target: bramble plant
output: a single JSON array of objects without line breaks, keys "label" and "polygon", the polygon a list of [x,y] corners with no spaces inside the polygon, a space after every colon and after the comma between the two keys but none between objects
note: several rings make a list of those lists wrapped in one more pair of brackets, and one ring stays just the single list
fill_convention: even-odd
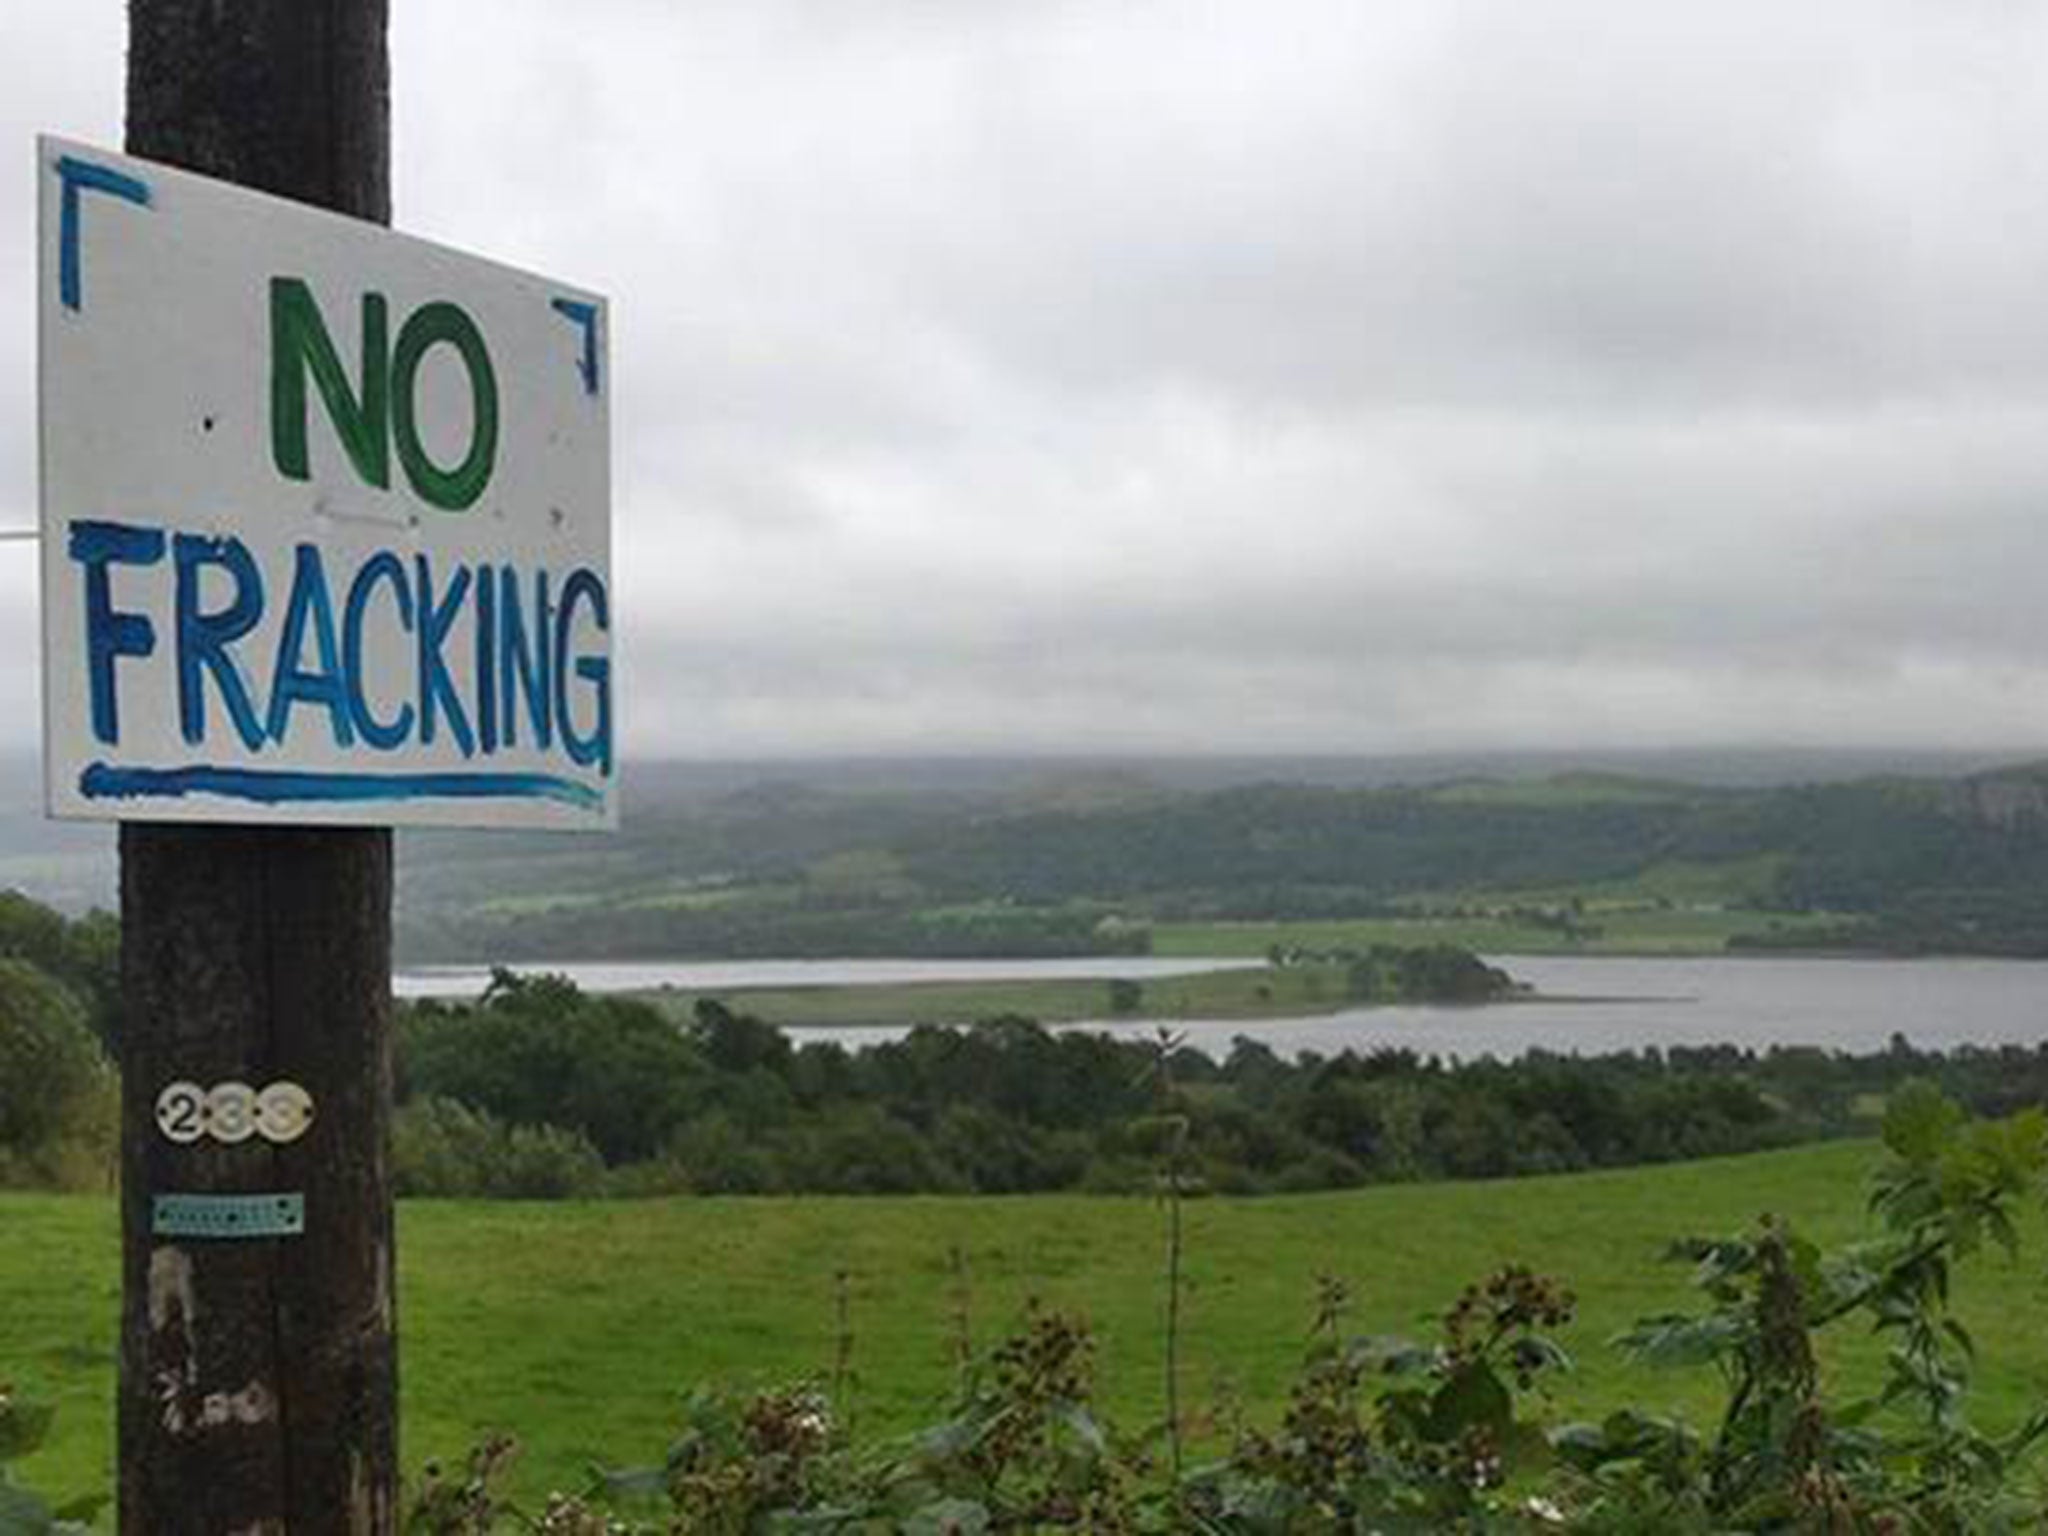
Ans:
[{"label": "bramble plant", "polygon": [[1467,1288],[1442,1318],[1440,1342],[1422,1346],[1400,1338],[1340,1339],[1336,1325],[1347,1301],[1341,1283],[1324,1277],[1307,1364],[1276,1434],[1249,1433],[1195,1491],[1211,1522],[1223,1529],[1252,1532],[1483,1529],[1518,1516],[1504,1489],[1549,1466],[1550,1450],[1542,1429],[1519,1413],[1515,1393],[1530,1391],[1544,1372],[1569,1369],[1570,1361],[1548,1332],[1572,1320],[1573,1294],[1548,1278],[1512,1265]]},{"label": "bramble plant", "polygon": [[[1695,1264],[1695,1282],[1709,1299],[1704,1313],[1645,1319],[1619,1341],[1638,1358],[1656,1364],[1718,1366],[1728,1383],[1727,1405],[1712,1436],[1702,1441],[1677,1424],[1628,1413],[1562,1432],[1558,1443],[1578,1476],[1572,1499],[1586,1529],[1633,1528],[1652,1518],[1659,1529],[1983,1532],[2040,1528],[2048,1509],[2040,1490],[2018,1486],[2023,1459],[2048,1432],[2048,1409],[2039,1409],[2006,1435],[1992,1435],[1972,1423],[1965,1408],[1975,1344],[1949,1306],[1953,1266],[1992,1243],[2016,1258],[2015,1204],[2040,1190],[2048,1170],[2048,1116],[2033,1108],[2001,1121],[1972,1121],[1928,1084],[1909,1084],[1892,1097],[1883,1125],[1889,1159],[1875,1177],[1870,1205],[1884,1229],[1879,1237],[1825,1255],[1782,1222],[1766,1217],[1753,1237],[1680,1242],[1672,1253]],[[1840,1403],[1830,1397],[1815,1359],[1814,1335],[1854,1320],[1893,1340],[1877,1392]]]},{"label": "bramble plant", "polygon": [[1192,1185],[1186,1166],[1191,1122],[1182,1102],[1173,1073],[1174,1058],[1185,1042],[1185,1035],[1162,1027],[1155,1030],[1146,1074],[1156,1098],[1156,1113],[1133,1128],[1138,1135],[1156,1145],[1158,1190],[1167,1218],[1164,1342],[1165,1429],[1171,1469],[1177,1481],[1184,1469],[1182,1408],[1180,1396],[1181,1326],[1185,1290],[1183,1267],[1185,1247],[1183,1202]]},{"label": "bramble plant", "polygon": [[[2048,1406],[1996,1433],[1968,1413],[1975,1344],[1949,1305],[1955,1269],[1990,1248],[2017,1254],[2016,1210],[2048,1181],[2048,1115],[2032,1109],[1999,1121],[1972,1121],[1929,1085],[1895,1093],[1884,1120],[1885,1160],[1871,1184],[1875,1235],[1826,1252],[1777,1217],[1739,1235],[1684,1239],[1671,1252],[1691,1264],[1700,1307],[1641,1320],[1616,1342],[1644,1362],[1717,1370],[1726,1392],[1708,1428],[1622,1406],[1594,1422],[1548,1427],[1544,1382],[1572,1364],[1553,1335],[1573,1321],[1577,1298],[1557,1281],[1511,1264],[1464,1290],[1440,1316],[1429,1342],[1349,1334],[1352,1294],[1341,1279],[1320,1276],[1303,1368],[1277,1425],[1237,1428],[1211,1462],[1176,1468],[1166,1428],[1126,1438],[1093,1408],[1093,1334],[1080,1317],[1031,1305],[1014,1333],[963,1369],[957,1396],[941,1422],[901,1440],[858,1445],[826,1380],[855,1393],[844,1342],[831,1377],[751,1394],[702,1389],[684,1399],[680,1430],[658,1465],[600,1475],[577,1496],[557,1493],[530,1514],[498,1492],[516,1449],[508,1438],[486,1441],[453,1477],[431,1468],[408,1505],[409,1536],[632,1536],[783,1531],[957,1533],[1042,1531],[1280,1533],[1356,1532],[1815,1533],[1874,1536],[1964,1536],[2048,1529],[2048,1500],[2028,1461],[2048,1434]],[[1861,1327],[1889,1343],[1882,1377],[1872,1389],[1846,1392],[1829,1377],[1822,1335]],[[51,1511],[0,1476],[0,1534],[46,1536],[89,1510]],[[0,1465],[35,1446],[50,1417],[0,1394]]]},{"label": "bramble plant", "polygon": [[[2026,1456],[2048,1433],[2048,1409],[2002,1435],[1976,1427],[1965,1412],[1974,1346],[1948,1305],[1953,1268],[1990,1245],[2016,1253],[2015,1208],[2048,1177],[2048,1118],[2033,1110],[1996,1122],[1971,1121],[1931,1086],[1911,1085],[1893,1096],[1883,1128],[1888,1157],[1872,1184],[1878,1234],[1828,1253],[1768,1216],[1752,1233],[1677,1243],[1706,1302],[1701,1311],[1645,1318],[1617,1342],[1646,1362],[1717,1368],[1727,1386],[1723,1407],[1710,1431],[1622,1406],[1595,1423],[1543,1427],[1541,1385],[1571,1362],[1552,1334],[1571,1323],[1577,1300],[1561,1283],[1511,1264],[1467,1288],[1441,1316],[1432,1342],[1345,1334],[1352,1299],[1342,1280],[1321,1276],[1304,1367],[1277,1426],[1239,1430],[1220,1460],[1176,1471],[1170,1445],[1123,1438],[1091,1408],[1093,1338],[1079,1319],[1036,1309],[971,1372],[949,1417],[908,1442],[863,1453],[843,1442],[820,1395],[694,1400],[665,1485],[671,1530],[1014,1531],[1066,1528],[1247,1533],[1461,1531],[1933,1533],[1940,1536],[2041,1529],[2048,1503],[2026,1479]],[[1821,1331],[1862,1325],[1893,1341],[1878,1389],[1842,1400],[1832,1389],[1815,1343]],[[766,1431],[795,1413],[817,1433],[811,1441]],[[613,1479],[612,1495],[661,1483]],[[707,1436],[707,1414],[727,1428]]]}]

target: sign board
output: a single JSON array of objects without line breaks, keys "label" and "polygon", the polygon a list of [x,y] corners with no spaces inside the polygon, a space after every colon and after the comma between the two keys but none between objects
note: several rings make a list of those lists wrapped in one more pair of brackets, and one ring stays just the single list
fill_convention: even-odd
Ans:
[{"label": "sign board", "polygon": [[113,819],[603,828],[617,819],[609,563],[608,311],[590,293],[334,214],[105,151],[45,138],[38,143],[41,513],[46,797],[53,816]]}]

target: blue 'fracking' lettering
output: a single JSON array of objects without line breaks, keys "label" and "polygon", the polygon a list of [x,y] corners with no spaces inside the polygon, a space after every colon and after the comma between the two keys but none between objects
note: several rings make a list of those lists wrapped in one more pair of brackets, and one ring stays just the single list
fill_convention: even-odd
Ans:
[{"label": "blue 'fracking' lettering", "polygon": [[86,647],[93,735],[111,745],[119,740],[118,694],[114,663],[120,655],[146,659],[156,652],[155,628],[145,616],[117,612],[112,605],[110,564],[152,565],[162,560],[165,544],[162,531],[97,521],[74,521],[69,529],[68,557],[84,567]]},{"label": "blue 'fracking' lettering", "polygon": [[[610,778],[614,761],[609,597],[602,577],[585,567],[562,574],[490,562],[438,566],[428,555],[375,550],[346,568],[312,543],[296,544],[288,582],[272,579],[242,540],[101,521],[74,521],[66,545],[81,582],[92,734],[109,748],[122,744],[122,701],[146,690],[175,699],[179,733],[190,748],[253,755],[275,752],[313,731],[321,749],[366,759],[425,748],[469,760],[516,748],[528,757],[558,752],[574,767]],[[540,795],[582,805],[555,777],[502,773],[477,779],[489,789],[450,790],[445,772],[392,776],[418,794]],[[170,614],[169,656],[161,654],[157,625],[142,608]],[[408,657],[406,665],[371,675],[370,656]],[[137,793],[135,784],[101,774],[106,793]]]}]

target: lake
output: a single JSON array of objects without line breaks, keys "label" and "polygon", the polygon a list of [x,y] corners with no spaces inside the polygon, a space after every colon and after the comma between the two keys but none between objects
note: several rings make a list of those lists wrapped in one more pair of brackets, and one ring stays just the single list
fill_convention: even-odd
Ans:
[{"label": "lake", "polygon": [[[824,959],[646,962],[511,962],[506,968],[523,974],[550,973],[565,975],[583,990],[595,992],[650,991],[666,987],[686,991],[771,987],[899,984],[919,982],[1128,977],[1132,979],[1254,967],[1262,962],[1240,958],[1214,960],[1153,957],[1086,956],[1028,959]],[[393,986],[399,997],[476,997],[490,980],[490,966],[439,966],[399,972]]]},{"label": "lake", "polygon": [[[1496,956],[1488,958],[1537,990],[1535,998],[1479,1007],[1385,1006],[1306,1018],[1173,1021],[1192,1045],[1220,1058],[1239,1034],[1257,1039],[1286,1055],[1393,1046],[1446,1057],[1513,1056],[1532,1048],[1587,1054],[1660,1046],[1736,1044],[1760,1049],[1778,1043],[1860,1053],[1882,1049],[1896,1032],[1922,1048],[2035,1043],[2048,1037],[2048,963],[1981,959],[1689,958]],[[559,971],[593,991],[651,990],[665,985],[690,992],[751,987],[1057,977],[1149,977],[1242,966],[1245,960],[1084,957],[1052,960],[874,960],[597,963],[515,966],[516,971]],[[448,968],[404,973],[396,979],[400,996],[475,996],[489,978],[486,968]],[[898,1028],[858,1027],[796,1033],[859,1045],[899,1036]],[[1075,1025],[1127,1036],[1150,1036],[1155,1022],[1118,1020]]]}]

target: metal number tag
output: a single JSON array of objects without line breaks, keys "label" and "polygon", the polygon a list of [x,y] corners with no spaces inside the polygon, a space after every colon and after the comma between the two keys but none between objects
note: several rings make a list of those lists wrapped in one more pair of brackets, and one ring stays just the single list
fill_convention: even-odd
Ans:
[{"label": "metal number tag", "polygon": [[289,1081],[278,1081],[267,1086],[257,1095],[255,1103],[255,1128],[264,1138],[275,1144],[285,1144],[296,1140],[306,1132],[312,1121],[312,1098],[300,1085]]},{"label": "metal number tag", "polygon": [[245,1141],[256,1132],[255,1109],[257,1092],[246,1083],[231,1081],[215,1085],[206,1095],[206,1116],[209,1133],[217,1140],[232,1145]]},{"label": "metal number tag", "polygon": [[164,1086],[155,1102],[158,1124],[168,1141],[188,1145],[208,1136],[221,1143],[234,1146],[257,1134],[273,1144],[287,1144],[303,1136],[313,1120],[313,1098],[301,1085],[280,1079],[259,1091],[240,1081],[221,1082],[208,1089],[181,1079]]},{"label": "metal number tag", "polygon": [[156,1100],[156,1114],[159,1125],[165,1137],[175,1143],[188,1144],[197,1141],[206,1134],[205,1112],[206,1092],[198,1084],[178,1080],[166,1086]]}]

